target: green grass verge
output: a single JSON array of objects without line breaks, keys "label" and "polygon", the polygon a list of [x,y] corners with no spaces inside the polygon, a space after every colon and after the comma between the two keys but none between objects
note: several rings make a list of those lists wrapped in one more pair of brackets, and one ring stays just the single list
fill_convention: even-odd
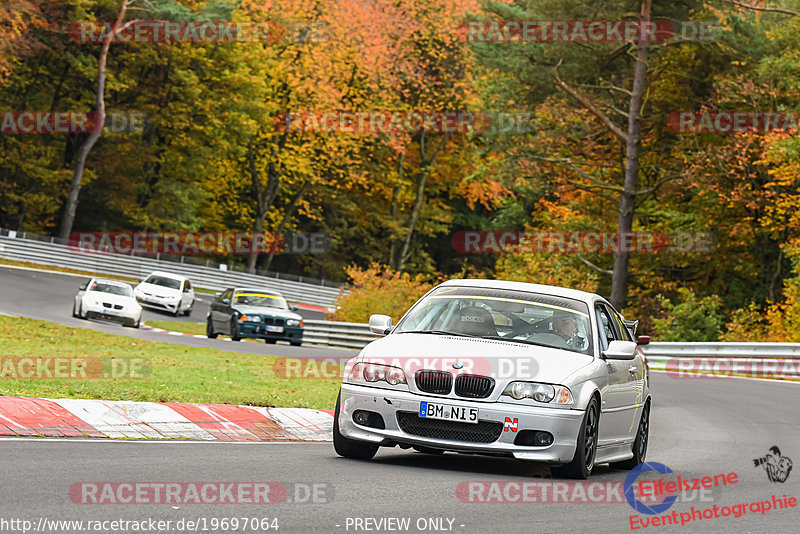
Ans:
[{"label": "green grass verge", "polygon": [[[246,354],[147,341],[55,324],[38,320],[0,316],[0,395],[54,398],[77,398],[166,402],[224,403],[263,406],[301,407],[330,409],[334,407],[340,380],[336,378],[290,379],[281,378],[272,371],[277,362],[279,368],[286,360],[275,356]],[[69,358],[99,358],[106,362],[112,359],[140,358],[149,363],[152,369],[147,378],[95,379],[51,379],[29,380],[6,378],[8,368],[17,357],[42,358],[55,356]]]},{"label": "green grass verge", "polygon": [[176,321],[164,321],[160,320],[154,321],[146,321],[146,325],[154,328],[158,328],[170,331],[180,332],[188,334],[198,335],[204,335],[206,332],[206,327],[205,323],[200,323]]}]

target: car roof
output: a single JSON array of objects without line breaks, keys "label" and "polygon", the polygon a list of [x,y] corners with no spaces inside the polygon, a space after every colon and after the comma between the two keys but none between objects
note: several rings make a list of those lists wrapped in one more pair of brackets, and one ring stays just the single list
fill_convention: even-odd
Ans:
[{"label": "car roof", "polygon": [[155,275],[179,280],[183,281],[188,279],[188,277],[178,274],[171,273],[160,271],[154,271],[149,273],[146,278]]},{"label": "car roof", "polygon": [[241,287],[236,287],[232,288],[228,288],[236,292],[245,292],[262,293],[277,297],[284,298],[282,294],[278,291],[270,289],[265,288]]},{"label": "car roof", "polygon": [[95,283],[103,283],[111,285],[130,287],[128,283],[115,280],[100,278],[94,278],[91,280]]},{"label": "car roof", "polygon": [[454,286],[475,287],[495,289],[502,289],[522,291],[544,294],[573,299],[588,303],[597,299],[606,300],[596,294],[574,289],[566,288],[555,286],[522,282],[500,280],[480,279],[451,279],[443,283],[438,287],[445,286]]}]

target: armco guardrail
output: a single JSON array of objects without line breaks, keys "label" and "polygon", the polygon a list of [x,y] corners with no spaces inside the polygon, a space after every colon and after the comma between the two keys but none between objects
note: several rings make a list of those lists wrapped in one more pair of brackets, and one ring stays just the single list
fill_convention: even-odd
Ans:
[{"label": "armco guardrail", "polygon": [[370,342],[380,337],[369,330],[368,324],[331,321],[311,320],[304,320],[303,343],[309,343],[320,344],[330,346],[348,348],[361,348],[365,346]]},{"label": "armco guardrail", "polygon": [[104,274],[136,278],[142,278],[152,271],[159,270],[177,273],[189,277],[197,287],[218,291],[235,285],[252,285],[281,292],[288,301],[303,303],[332,308],[339,293],[339,288],[268,277],[246,273],[215,269],[210,267],[144,257],[105,253],[75,253],[63,244],[0,235],[0,258],[41,264]]},{"label": "armco guardrail", "polygon": [[[800,343],[744,343],[722,342],[653,342],[641,347],[654,369],[662,368],[667,361],[676,358],[731,358],[747,360],[752,359],[773,359],[800,358]],[[350,348],[361,348],[381,336],[371,332],[367,323],[351,323],[328,321],[305,320],[304,342]]]}]

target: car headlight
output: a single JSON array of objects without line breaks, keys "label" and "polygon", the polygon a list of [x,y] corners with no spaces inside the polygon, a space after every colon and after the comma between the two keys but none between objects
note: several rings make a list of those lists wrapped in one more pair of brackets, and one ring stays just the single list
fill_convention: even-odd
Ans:
[{"label": "car headlight", "polygon": [[289,319],[287,320],[286,321],[286,325],[289,326],[303,326],[303,320]]},{"label": "car headlight", "polygon": [[362,362],[355,365],[350,375],[350,379],[360,381],[364,381],[373,383],[381,381],[388,383],[390,385],[407,384],[405,374],[401,368],[392,366]]},{"label": "car headlight", "polygon": [[262,321],[260,316],[252,315],[248,316],[246,315],[242,315],[239,319],[240,321],[249,322],[258,322]]},{"label": "car headlight", "polygon": [[502,394],[517,400],[529,398],[542,403],[551,403],[563,405],[569,405],[573,404],[573,399],[570,389],[564,386],[519,381],[509,383]]}]

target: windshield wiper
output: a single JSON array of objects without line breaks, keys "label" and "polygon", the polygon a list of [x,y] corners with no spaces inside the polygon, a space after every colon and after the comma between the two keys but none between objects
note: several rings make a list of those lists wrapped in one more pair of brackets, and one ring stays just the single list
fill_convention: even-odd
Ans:
[{"label": "windshield wiper", "polygon": [[539,346],[550,348],[559,348],[551,345],[526,339],[518,339],[505,337],[497,335],[499,336],[479,336],[483,339],[499,340],[511,342],[521,343]]},{"label": "windshield wiper", "polygon": [[421,330],[417,331],[411,330],[399,332],[397,333],[409,333],[426,334],[449,335],[461,337],[467,337],[471,338],[482,337],[475,335],[467,334],[441,330]]}]

